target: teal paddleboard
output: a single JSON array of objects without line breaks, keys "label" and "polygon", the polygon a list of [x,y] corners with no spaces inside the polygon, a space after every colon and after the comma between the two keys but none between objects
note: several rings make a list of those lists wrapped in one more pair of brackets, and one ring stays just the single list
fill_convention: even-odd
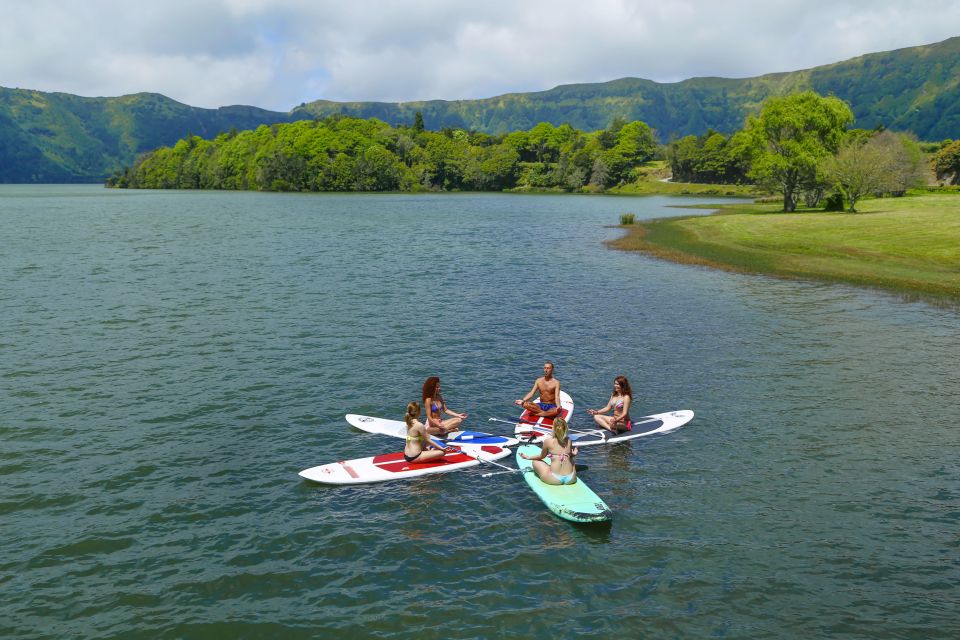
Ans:
[{"label": "teal paddleboard", "polygon": [[[518,448],[516,456],[517,464],[526,482],[549,509],[560,518],[575,522],[604,522],[610,520],[612,513],[609,508],[583,481],[579,476],[573,485],[550,485],[541,481],[533,469],[533,462],[522,457],[521,453],[531,456],[538,456],[541,450],[539,446],[525,445]],[[545,460],[549,465],[549,455]]]}]

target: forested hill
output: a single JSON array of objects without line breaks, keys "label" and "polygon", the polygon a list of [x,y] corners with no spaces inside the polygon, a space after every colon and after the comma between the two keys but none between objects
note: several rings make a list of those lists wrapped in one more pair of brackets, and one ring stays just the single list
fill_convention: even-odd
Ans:
[{"label": "forested hill", "polygon": [[914,132],[920,139],[933,141],[960,137],[960,36],[936,44],[865,55],[842,62],[806,70],[772,74],[743,79],[697,78],[666,84],[635,78],[625,78],[604,83],[566,85],[542,92],[510,94],[478,100],[389,103],[358,102],[354,103],[313,102],[294,110],[318,116],[340,113],[360,118],[373,117],[395,124],[412,122],[415,112],[420,111],[430,128],[453,127],[496,133],[528,129],[539,122],[568,123],[581,130],[596,130],[607,126],[614,117],[643,121],[656,130],[662,141],[691,134],[700,135],[710,128],[727,134],[742,127],[747,113],[755,112],[766,97],[811,89],[822,95],[835,95],[851,104],[858,127],[872,129],[881,124],[890,129]]},{"label": "forested hill", "polygon": [[741,128],[746,114],[756,111],[766,97],[807,89],[838,96],[851,104],[858,127],[871,129],[881,124],[893,130],[911,131],[925,141],[960,138],[960,36],[936,44],[868,55],[812,69],[743,79],[696,78],[668,85],[632,77],[604,83],[567,85],[540,92],[511,94],[479,100],[391,103],[313,101],[284,114],[243,105],[202,110],[150,92],[113,98],[87,98],[66,94],[0,88],[0,182],[61,182],[101,180],[120,167],[131,164],[139,153],[175,143],[189,134],[210,138],[222,131],[252,129],[259,125],[322,117],[337,113],[361,118],[376,117],[392,125],[413,123],[416,111],[422,112],[427,129],[461,128],[490,133],[527,130],[540,122],[567,123],[583,131],[603,130],[615,117],[646,122],[664,142],[672,137],[703,133],[710,128],[727,133]]},{"label": "forested hill", "polygon": [[252,129],[262,124],[291,121],[291,114],[273,112],[249,106],[232,106],[215,109],[205,109],[188,106],[159,94],[145,93],[109,98],[90,98],[62,93],[47,93],[29,90],[0,88],[0,182],[87,182],[100,180],[125,164],[131,164],[137,154],[165,145],[172,144],[189,133],[211,137],[222,131]]}]

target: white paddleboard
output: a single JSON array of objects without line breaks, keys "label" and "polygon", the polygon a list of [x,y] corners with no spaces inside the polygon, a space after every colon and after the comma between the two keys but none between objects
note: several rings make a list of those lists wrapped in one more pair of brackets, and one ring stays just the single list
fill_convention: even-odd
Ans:
[{"label": "white paddleboard", "polygon": [[[524,409],[516,424],[514,435],[521,440],[528,441],[532,434],[539,434],[541,440],[547,435],[551,434],[554,418],[536,416]],[[560,413],[557,417],[562,417],[569,424],[573,415],[574,405],[572,398],[565,391],[560,390]],[[532,401],[539,403],[539,396]]]},{"label": "white paddleboard", "polygon": [[[652,435],[668,433],[678,429],[685,425],[693,419],[695,413],[690,410],[678,410],[670,412],[655,414],[632,419],[632,430],[616,434],[600,428],[586,429],[578,429],[570,428],[569,437],[578,447],[621,442]],[[517,434],[523,441],[539,442],[552,434],[552,430],[535,425],[528,425],[528,430],[526,434]]]},{"label": "white paddleboard", "polygon": [[310,468],[298,473],[302,478],[323,484],[342,485],[372,483],[454,471],[475,466],[486,460],[498,460],[511,454],[509,449],[491,445],[477,447],[463,447],[463,452],[449,453],[440,458],[425,463],[407,462],[402,452],[386,454],[372,457],[331,463]]},{"label": "white paddleboard", "polygon": [[[366,432],[384,435],[399,438],[405,438],[407,433],[406,424],[402,421],[355,414],[346,414],[345,419],[352,426]],[[494,445],[504,447],[508,447],[518,444],[518,440],[512,437],[495,435],[487,433],[471,431],[457,431],[450,434],[444,439],[437,437],[437,440],[454,445]]]}]

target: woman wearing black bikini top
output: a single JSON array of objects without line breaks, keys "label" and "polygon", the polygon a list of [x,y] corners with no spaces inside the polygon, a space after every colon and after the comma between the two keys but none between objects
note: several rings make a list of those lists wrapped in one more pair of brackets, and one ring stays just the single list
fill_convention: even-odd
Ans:
[{"label": "woman wearing black bikini top", "polygon": [[423,463],[443,457],[449,451],[435,444],[427,432],[424,425],[419,421],[420,411],[420,404],[411,401],[407,406],[404,418],[407,428],[404,456],[405,460],[410,463]]}]

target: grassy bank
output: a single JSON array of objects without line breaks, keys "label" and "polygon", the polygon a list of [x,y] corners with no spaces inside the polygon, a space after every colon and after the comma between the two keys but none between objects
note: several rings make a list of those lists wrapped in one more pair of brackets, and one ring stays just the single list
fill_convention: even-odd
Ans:
[{"label": "grassy bank", "polygon": [[782,214],[776,204],[718,205],[720,212],[710,216],[659,220],[626,227],[627,235],[611,243],[617,249],[643,251],[677,262],[706,265],[736,271],[851,283],[911,294],[960,302],[960,196],[953,194],[921,194],[906,197],[869,200],[857,204],[862,212],[855,214],[814,211]]},{"label": "grassy bank", "polygon": [[762,194],[757,187],[750,185],[723,185],[711,184],[679,183],[665,180],[670,178],[671,174],[669,165],[664,161],[650,161],[637,169],[637,181],[611,188],[608,193],[627,195],[668,195],[756,197]]}]

